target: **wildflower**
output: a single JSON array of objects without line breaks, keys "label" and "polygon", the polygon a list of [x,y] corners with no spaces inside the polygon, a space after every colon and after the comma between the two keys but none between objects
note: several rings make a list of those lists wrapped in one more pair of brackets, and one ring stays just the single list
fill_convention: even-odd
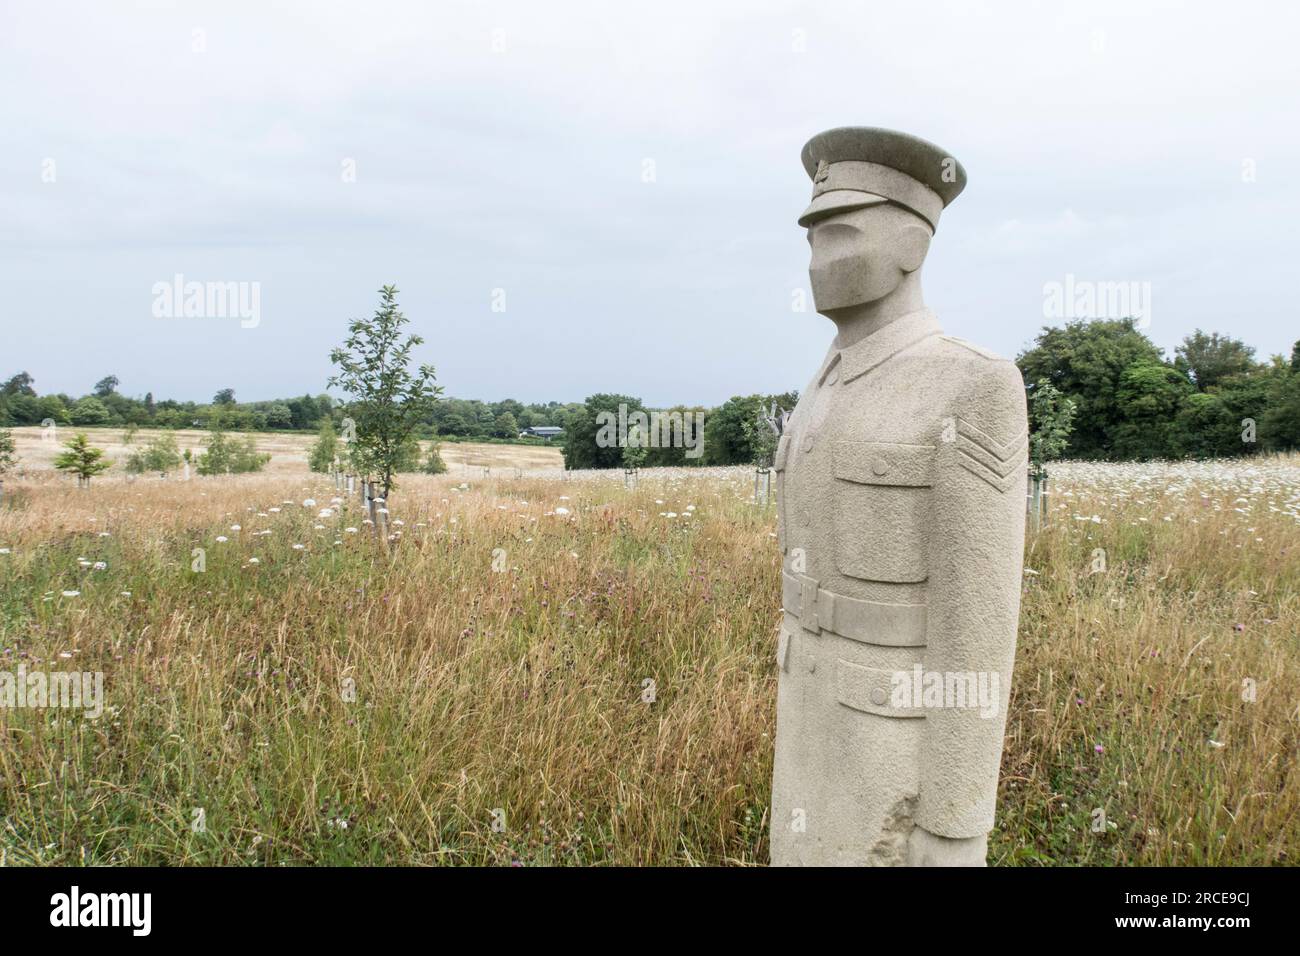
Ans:
[{"label": "wildflower", "polygon": [[358,532],[358,529],[355,527],[347,527],[345,530],[346,533],[354,534]]},{"label": "wildflower", "polygon": [[219,543],[224,543],[228,541],[227,537],[223,535],[218,535],[215,540]]},{"label": "wildflower", "polygon": [[569,513],[569,509],[562,507],[557,507],[555,510],[555,514],[560,515],[565,515]]},{"label": "wildflower", "polygon": [[1094,747],[1094,751],[1099,754],[1104,753],[1104,747],[1100,744],[1096,744]]},{"label": "wildflower", "polygon": [[78,590],[62,590],[62,596],[66,598],[70,598],[79,596],[81,592]]},{"label": "wildflower", "polygon": [[129,591],[121,591],[119,596],[127,597],[131,597],[133,592]]},{"label": "wildflower", "polygon": [[249,564],[259,564],[260,562],[259,558],[255,557],[251,557],[247,560]]},{"label": "wildflower", "polygon": [[306,547],[300,543],[294,543],[291,547],[295,550],[302,550]]},{"label": "wildflower", "polygon": [[230,530],[237,531],[241,530],[241,526],[238,524],[234,524],[230,526]]},{"label": "wildflower", "polygon": [[107,566],[106,562],[102,561],[98,561],[93,564],[92,569],[95,570],[106,570]]},{"label": "wildflower", "polygon": [[311,498],[306,498],[302,503],[304,507],[313,507],[316,505],[316,501]]}]

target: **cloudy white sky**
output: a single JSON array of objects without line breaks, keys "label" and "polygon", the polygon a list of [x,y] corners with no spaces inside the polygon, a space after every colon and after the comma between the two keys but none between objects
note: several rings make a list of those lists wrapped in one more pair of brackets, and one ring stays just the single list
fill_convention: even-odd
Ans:
[{"label": "cloudy white sky", "polygon": [[[578,400],[595,391],[627,391],[652,404],[716,403],[734,394],[803,387],[834,332],[827,319],[791,307],[807,280],[807,243],[795,220],[811,193],[798,153],[811,133],[839,125],[893,126],[937,142],[965,164],[971,183],[945,215],[924,272],[927,297],[948,331],[1013,356],[1044,324],[1044,283],[1077,280],[1151,283],[1150,336],[1169,351],[1194,327],[1229,331],[1265,354],[1288,351],[1300,332],[1295,303],[1300,147],[1297,5],[1121,2],[571,3],[77,3],[7,0],[0,6],[0,290],[0,376],[30,370],[40,391],[86,392],[103,374],[118,374],[124,393],[205,400],[224,386],[246,400],[322,390],[347,319],[373,310],[381,283],[394,283],[448,394],[481,399]],[[152,286],[180,273],[188,280],[260,282],[261,320],[154,318]],[[505,312],[492,311],[494,289],[505,290]]]}]

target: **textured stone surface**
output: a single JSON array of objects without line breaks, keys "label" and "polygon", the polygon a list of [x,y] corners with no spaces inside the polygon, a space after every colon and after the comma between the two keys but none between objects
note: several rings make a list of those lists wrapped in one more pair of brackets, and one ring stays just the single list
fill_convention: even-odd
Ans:
[{"label": "textured stone surface", "polygon": [[[782,865],[982,865],[993,815],[1018,617],[1022,559],[1027,431],[1023,383],[1015,364],[944,333],[921,297],[920,272],[940,211],[965,186],[965,171],[931,143],[891,131],[849,128],[819,135],[805,147],[803,161],[814,183],[814,205],[803,214],[813,252],[810,273],[817,310],[834,321],[839,333],[785,427],[776,458],[784,617],[777,648],[779,679],[771,835],[772,863]],[[919,688],[921,678],[986,682],[983,701],[899,699],[900,688]]]}]

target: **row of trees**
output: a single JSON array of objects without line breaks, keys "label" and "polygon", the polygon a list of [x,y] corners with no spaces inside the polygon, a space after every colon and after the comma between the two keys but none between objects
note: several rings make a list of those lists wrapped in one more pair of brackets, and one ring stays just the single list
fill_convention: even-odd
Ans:
[{"label": "row of trees", "polygon": [[[117,393],[118,379],[110,375],[96,384],[93,394],[74,401],[65,396],[37,396],[31,376],[21,372],[0,387],[0,423],[35,424],[47,419],[75,424],[215,424],[210,459],[238,463],[217,470],[242,470],[256,460],[250,439],[235,447],[220,437],[226,428],[253,429],[263,420],[278,427],[319,427],[322,433],[312,453],[313,467],[328,471],[337,459],[359,474],[374,474],[386,491],[395,473],[420,469],[436,472],[443,469],[436,442],[424,462],[420,462],[418,436],[511,437],[527,425],[557,425],[565,428],[564,457],[568,468],[616,468],[630,464],[652,466],[770,464],[775,430],[765,426],[764,419],[794,408],[798,394],[735,396],[714,409],[684,406],[650,410],[635,396],[601,392],[580,404],[525,405],[511,399],[492,404],[443,398],[429,366],[410,369],[410,349],[422,339],[401,332],[407,320],[397,308],[395,287],[387,286],[373,318],[353,320],[346,343],[330,355],[339,372],[328,382],[350,397],[341,405],[328,395],[240,406],[229,388],[218,393],[210,406],[125,398]],[[1068,433],[1056,424],[1049,443],[1065,457],[1124,459],[1232,456],[1300,447],[1300,341],[1289,356],[1256,361],[1253,348],[1230,336],[1196,331],[1184,339],[1170,360],[1130,319],[1073,322],[1044,329],[1017,360],[1029,391],[1037,432],[1047,409],[1070,408],[1073,421]],[[671,423],[658,437],[671,438],[625,454],[627,431],[611,442],[602,432],[611,421],[634,423],[653,410]],[[174,443],[135,452],[127,466],[146,470],[174,454]],[[349,432],[340,456],[338,431],[346,422]],[[1048,400],[1034,402],[1035,389]]]},{"label": "row of trees", "polygon": [[[1038,464],[1056,457],[1122,460],[1127,459],[1228,457],[1300,448],[1300,341],[1287,358],[1279,355],[1258,362],[1253,348],[1230,336],[1198,330],[1185,337],[1171,360],[1129,319],[1073,322],[1044,329],[1016,361],[1026,383]],[[602,447],[599,424],[613,414],[651,411],[635,396],[605,393],[590,396],[580,407],[559,417],[566,428],[565,461],[569,468],[616,468],[637,460],[646,465],[687,465],[770,464],[774,431],[763,426],[773,407],[792,411],[798,394],[736,396],[714,409],[679,406],[658,412],[689,419],[702,411],[705,420],[702,455],[694,456],[684,447],[649,448],[625,457],[622,447]]]},{"label": "row of trees", "polygon": [[[234,389],[220,389],[209,404],[155,399],[150,391],[141,399],[119,394],[117,376],[105,376],[90,393],[78,398],[61,393],[38,396],[32,375],[21,371],[0,385],[0,425],[37,425],[49,419],[60,425],[171,428],[205,428],[218,419],[225,428],[243,431],[291,430],[316,431],[327,420],[338,429],[344,412],[329,394],[243,403],[236,402]],[[510,398],[497,402],[445,398],[422,410],[418,422],[423,435],[437,434],[470,439],[515,439],[525,427],[563,424],[563,418],[582,406],[575,403],[526,404]]]},{"label": "row of trees", "polygon": [[1183,339],[1171,360],[1129,319],[1072,322],[1060,327],[1046,327],[1016,360],[1030,390],[1048,382],[1075,405],[1074,425],[1062,454],[1066,457],[1101,459],[1134,459],[1235,456],[1300,448],[1300,341],[1288,358],[1277,354],[1266,361],[1256,361],[1254,349],[1230,336],[1198,330]]},{"label": "row of trees", "polygon": [[[666,409],[651,409],[635,396],[607,393],[595,394],[562,419],[565,430],[564,457],[566,468],[615,468],[634,463],[650,467],[670,466],[751,464],[769,466],[775,447],[772,434],[762,423],[773,407],[791,412],[798,400],[797,391],[771,395],[734,396],[715,409],[698,406],[676,406]],[[630,442],[631,426],[613,443],[601,431],[611,421],[638,422],[637,413],[658,416],[660,429],[647,428],[642,441],[652,441],[652,447],[643,447],[644,455],[624,456],[624,450]],[[697,426],[702,419],[702,432]]]}]

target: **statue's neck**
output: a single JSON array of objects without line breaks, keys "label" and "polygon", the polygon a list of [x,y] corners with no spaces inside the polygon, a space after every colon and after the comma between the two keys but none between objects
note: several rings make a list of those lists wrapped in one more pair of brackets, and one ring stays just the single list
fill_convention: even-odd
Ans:
[{"label": "statue's neck", "polygon": [[838,331],[834,344],[835,348],[847,348],[858,343],[884,328],[900,317],[926,309],[920,282],[919,270],[907,274],[897,288],[888,295],[878,300],[825,313],[836,324]]}]

